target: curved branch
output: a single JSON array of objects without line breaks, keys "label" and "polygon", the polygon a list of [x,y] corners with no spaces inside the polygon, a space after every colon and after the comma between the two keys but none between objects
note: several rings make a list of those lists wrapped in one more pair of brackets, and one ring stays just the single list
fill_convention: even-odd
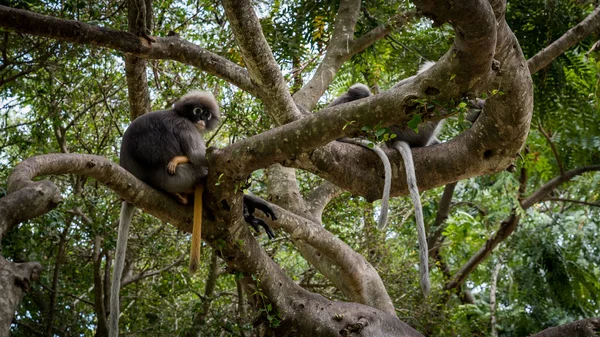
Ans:
[{"label": "curved branch", "polygon": [[324,210],[331,200],[338,196],[342,192],[341,188],[329,182],[325,182],[310,192],[310,194],[305,198],[309,208],[311,212],[316,218],[321,219]]},{"label": "curved branch", "polygon": [[22,184],[18,191],[10,193],[0,199],[0,238],[15,225],[46,213],[57,206],[62,200],[59,188],[47,179],[42,181],[31,181]]},{"label": "curved branch", "polygon": [[[2,200],[31,186],[33,178],[40,176],[58,174],[78,174],[92,177],[113,190],[120,196],[138,207],[164,221],[169,222],[184,231],[191,232],[192,206],[183,206],[172,198],[154,189],[139,180],[117,164],[101,156],[78,154],[47,154],[32,157],[25,160],[16,166],[8,179],[8,195]],[[49,194],[53,189],[59,190],[51,181],[43,181],[44,193]],[[44,199],[45,206],[48,210],[56,206],[52,199]],[[28,200],[25,204],[36,201],[37,195],[31,195],[32,199]]]},{"label": "curved branch", "polygon": [[308,110],[312,110],[329,85],[344,62],[352,56],[351,49],[356,23],[360,12],[361,0],[342,0],[335,19],[333,32],[323,60],[315,72],[312,78],[297,92],[293,96],[296,102]]},{"label": "curved branch", "polygon": [[289,92],[289,88],[284,80],[279,67],[265,38],[259,21],[249,0],[224,0],[222,3],[249,72],[254,83],[259,86],[260,90],[259,96],[264,103],[268,112],[279,125],[302,117]]},{"label": "curved branch", "polygon": [[[269,222],[272,227],[282,229],[290,234],[293,241],[300,250],[308,249],[310,253],[313,248],[317,253],[304,255],[313,264],[320,267],[320,271],[352,300],[368,305],[391,314],[395,314],[394,306],[379,275],[372,265],[361,255],[356,252],[345,243],[325,229],[321,225],[273,205],[274,210],[278,215],[278,222]],[[323,267],[324,262],[319,260],[327,261],[332,264],[327,268]]]},{"label": "curved branch", "polygon": [[256,96],[258,92],[251,80],[246,70],[234,63],[224,58],[206,50],[197,45],[174,36],[163,38],[157,37],[156,42],[150,45],[146,39],[127,32],[91,25],[78,21],[61,19],[24,10],[12,8],[0,5],[0,27],[17,32],[46,37],[68,42],[100,46],[132,54],[141,58],[152,59],[166,59],[178,61],[196,67],[225,80]]}]

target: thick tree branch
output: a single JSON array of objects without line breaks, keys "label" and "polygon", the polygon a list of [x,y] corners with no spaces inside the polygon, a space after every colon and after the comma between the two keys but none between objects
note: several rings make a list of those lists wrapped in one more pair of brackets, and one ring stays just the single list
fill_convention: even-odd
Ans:
[{"label": "thick tree branch", "polygon": [[322,219],[322,214],[325,208],[329,203],[333,199],[343,192],[343,190],[337,186],[329,182],[326,182],[314,189],[306,198],[306,202],[311,213],[318,219]]},{"label": "thick tree branch", "polygon": [[[360,11],[361,0],[342,0],[334,24],[333,32],[323,60],[308,83],[305,84],[299,91],[294,94],[294,101],[308,110],[312,110],[331,82],[343,63],[352,56],[352,43],[356,24]],[[360,51],[357,48],[356,52]]]},{"label": "thick tree branch", "polygon": [[567,50],[582,40],[590,34],[596,31],[600,28],[600,7],[597,7],[587,18],[577,25],[569,30],[562,36],[547,47],[542,50],[528,60],[527,64],[531,74],[535,73],[541,69],[547,66],[555,59]]},{"label": "thick tree branch", "polygon": [[[49,154],[31,157],[25,160],[15,167],[7,182],[9,195],[0,199],[0,203],[32,185],[32,179],[39,176],[70,173],[90,176],[112,189],[123,198],[149,213],[176,226],[181,230],[191,232],[192,206],[183,206],[170,197],[152,188],[139,180],[118,165],[101,156],[77,154]],[[56,194],[60,197],[60,190],[51,182],[46,180],[39,183],[33,183],[39,190],[32,191],[28,199],[18,199],[25,205],[30,205],[38,200],[40,204],[39,209],[48,211],[56,206],[56,200],[52,198],[40,198],[40,196]],[[29,213],[20,214],[15,211],[20,208],[15,204],[11,204],[14,216],[20,219],[28,219]],[[27,211],[26,207],[22,208]]]},{"label": "thick tree branch", "polygon": [[[147,60],[132,55],[126,54],[124,58],[126,75],[128,90],[128,97],[130,109],[130,116],[132,121],[143,114],[152,110],[150,100],[146,71]],[[151,1],[139,0],[127,0],[128,18],[128,31],[138,36],[144,37],[150,42],[148,35],[152,24],[152,10]]]},{"label": "thick tree branch", "polygon": [[[250,235],[249,231],[236,232],[235,245],[227,245],[221,249],[230,267],[245,274],[244,282],[250,283],[261,290],[272,302],[284,320],[279,329],[279,333],[289,332],[293,327],[295,334],[299,336],[312,336],[317,328],[322,336],[339,336],[339,331],[354,324],[360,320],[369,322],[362,331],[363,336],[395,336],[414,337],[422,335],[396,318],[396,316],[369,306],[356,303],[330,301],[321,296],[304,290],[283,274],[283,272]],[[300,229],[300,233],[292,233],[302,236],[303,232],[299,226],[294,225],[295,229]],[[303,218],[295,217],[301,222],[309,222]],[[312,311],[308,308],[319,308]]]},{"label": "thick tree branch", "polygon": [[296,176],[296,171],[292,168],[284,167],[279,164],[276,164],[269,167],[267,171],[268,186],[267,187],[269,197],[268,198],[271,202],[287,210],[288,211],[312,221],[319,222],[321,218],[315,218],[309,210],[304,200],[301,195]]},{"label": "thick tree branch", "polygon": [[43,15],[28,11],[4,6],[0,6],[0,27],[17,32],[46,37],[68,42],[100,46],[131,54],[145,59],[166,59],[173,60],[196,67],[225,80],[258,97],[258,92],[245,69],[230,61],[176,36],[161,38],[157,37],[156,42],[150,45],[146,39],[127,32],[91,25],[78,21],[61,19]]},{"label": "thick tree branch", "polygon": [[596,318],[591,318],[577,321],[560,326],[546,329],[538,333],[532,335],[529,337],[563,337],[567,336],[572,337],[597,337],[600,333],[600,317],[594,317]]},{"label": "thick tree branch", "polygon": [[14,315],[25,293],[29,291],[31,282],[37,280],[42,270],[42,266],[38,262],[18,263],[14,263],[5,259],[4,257],[0,256],[0,294],[3,294],[0,298],[0,336],[8,336]]},{"label": "thick tree branch", "polygon": [[282,206],[291,211],[286,212],[283,208],[273,206],[275,211],[278,215],[278,222],[270,224],[275,228],[281,228],[291,235],[292,240],[303,256],[351,300],[377,308],[392,314],[396,314],[393,305],[377,272],[362,256],[358,254],[342,241],[321,226],[321,218],[315,218],[306,207],[305,203],[300,194],[293,169],[283,167],[279,165],[274,165],[269,170],[269,180],[278,183],[275,187],[273,183],[269,184],[269,197],[278,205]]},{"label": "thick tree branch", "polygon": [[21,186],[18,191],[11,193],[0,199],[0,240],[6,232],[15,225],[46,213],[58,205],[62,199],[60,194],[60,190],[51,182],[46,179],[41,181],[31,181]]},{"label": "thick tree branch", "polygon": [[279,67],[265,38],[259,21],[249,0],[223,0],[222,3],[249,72],[253,82],[260,88],[259,96],[264,103],[267,111],[274,119],[277,124],[281,125],[301,117],[300,112],[293,101],[286,83],[283,78]]}]

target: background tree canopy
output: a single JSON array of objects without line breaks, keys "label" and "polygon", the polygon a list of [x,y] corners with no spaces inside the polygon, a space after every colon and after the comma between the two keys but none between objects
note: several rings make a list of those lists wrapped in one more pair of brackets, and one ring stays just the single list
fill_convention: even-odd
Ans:
[{"label": "background tree canopy", "polygon": [[[148,0],[64,1],[0,0],[0,180],[9,182],[0,186],[0,294],[0,333],[15,336],[106,336],[109,292],[121,198],[131,201],[145,211],[136,213],[131,229],[121,296],[121,334],[137,336],[524,336],[586,318],[589,331],[563,330],[568,337],[600,330],[600,268],[600,118],[598,33],[600,12],[591,1],[541,0],[437,2],[392,0],[290,1],[152,1]],[[186,272],[191,210],[120,171],[117,165],[121,138],[131,119],[147,111],[169,108],[179,96],[194,88],[213,92],[221,106],[222,124],[210,137],[211,150],[201,268],[193,277]],[[425,300],[418,287],[418,254],[413,207],[408,194],[400,155],[386,148],[394,171],[389,221],[385,230],[376,229],[384,171],[378,158],[367,149],[334,141],[340,137],[362,135],[377,144],[390,134],[386,127],[445,117],[440,139],[445,143],[414,151],[429,241],[432,294]],[[274,241],[249,231],[241,216],[241,191],[250,192],[272,203],[280,220],[268,222],[278,233]],[[356,82],[367,83],[376,95],[372,98],[333,108],[324,107]],[[415,74],[421,63],[440,60],[434,67],[400,87],[394,84]],[[471,106],[474,99],[486,100],[484,109]]]}]

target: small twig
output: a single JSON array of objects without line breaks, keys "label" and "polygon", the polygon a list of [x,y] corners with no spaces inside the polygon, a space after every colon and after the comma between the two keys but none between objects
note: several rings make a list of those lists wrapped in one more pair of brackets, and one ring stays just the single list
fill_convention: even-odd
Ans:
[{"label": "small twig", "polygon": [[549,198],[544,198],[543,201],[553,201],[566,202],[579,204],[583,205],[596,207],[600,207],[600,203],[597,203],[582,201],[571,199],[567,199],[559,198],[547,197]]},{"label": "small twig", "polygon": [[551,139],[551,136],[546,133],[542,126],[541,121],[538,125],[538,129],[547,140],[551,148],[556,160],[560,170],[561,176],[564,175],[564,168],[562,162],[559,157],[557,150],[554,143]]}]

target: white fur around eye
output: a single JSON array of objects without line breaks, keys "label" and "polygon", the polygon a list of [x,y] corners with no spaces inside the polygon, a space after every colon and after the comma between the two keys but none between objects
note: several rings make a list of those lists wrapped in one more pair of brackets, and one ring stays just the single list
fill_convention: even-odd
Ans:
[{"label": "white fur around eye", "polygon": [[193,110],[193,112],[195,115],[199,114],[202,110],[201,108],[197,107],[196,106]]}]

